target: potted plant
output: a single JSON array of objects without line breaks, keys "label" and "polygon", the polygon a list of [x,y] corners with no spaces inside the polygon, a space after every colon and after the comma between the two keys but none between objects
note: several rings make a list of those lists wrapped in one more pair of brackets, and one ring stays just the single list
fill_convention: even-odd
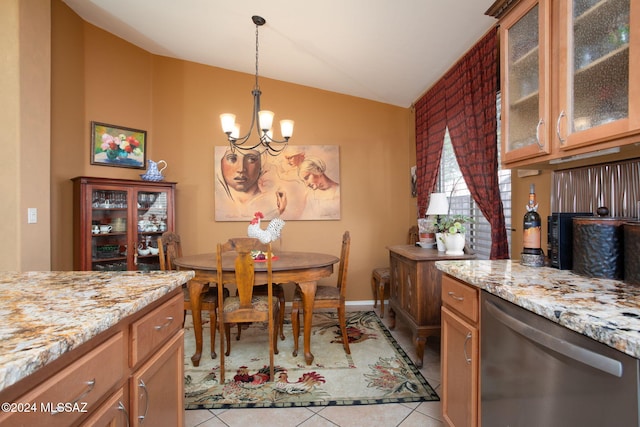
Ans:
[{"label": "potted plant", "polygon": [[436,238],[443,243],[445,248],[445,253],[448,255],[462,255],[466,236],[465,234],[466,230],[465,224],[471,222],[471,218],[463,215],[453,215],[439,218],[433,223],[439,233],[443,233]]}]

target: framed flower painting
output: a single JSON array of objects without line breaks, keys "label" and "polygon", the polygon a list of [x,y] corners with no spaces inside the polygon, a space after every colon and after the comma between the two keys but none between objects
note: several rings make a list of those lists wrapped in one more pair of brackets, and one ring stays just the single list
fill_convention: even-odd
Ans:
[{"label": "framed flower painting", "polygon": [[146,159],[146,131],[91,121],[91,154],[90,163],[94,165],[111,166],[141,169],[145,169]]}]

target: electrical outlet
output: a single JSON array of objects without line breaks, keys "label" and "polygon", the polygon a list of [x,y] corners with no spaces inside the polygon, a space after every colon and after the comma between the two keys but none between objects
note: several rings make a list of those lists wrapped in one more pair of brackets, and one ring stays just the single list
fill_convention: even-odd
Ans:
[{"label": "electrical outlet", "polygon": [[28,208],[28,222],[29,224],[33,224],[37,223],[37,208]]}]

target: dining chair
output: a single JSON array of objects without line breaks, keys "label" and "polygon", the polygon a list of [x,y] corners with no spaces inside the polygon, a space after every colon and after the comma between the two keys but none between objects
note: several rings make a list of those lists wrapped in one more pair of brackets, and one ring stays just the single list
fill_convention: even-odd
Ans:
[{"label": "dining chair", "polygon": [[[278,327],[279,335],[281,340],[285,340],[284,329],[284,320],[286,303],[284,289],[281,284],[273,284],[273,295],[277,298],[279,305]],[[259,295],[266,296],[268,293],[268,289],[267,285],[259,285],[254,287],[253,291],[254,295]],[[240,340],[242,327],[239,323],[236,338],[236,340]]]},{"label": "dining chair", "polygon": [[[333,308],[337,309],[338,316],[343,345],[346,353],[350,355],[350,351],[346,326],[346,317],[345,308],[347,284],[347,279],[348,261],[351,241],[349,231],[345,231],[342,238],[341,252],[338,270],[337,282],[337,286],[333,286],[321,285],[317,286],[314,302],[314,309],[318,308],[321,309]],[[293,357],[297,356],[299,339],[300,327],[299,310],[303,305],[301,289],[297,286],[293,296],[291,316],[294,344]]]},{"label": "dining chair", "polygon": [[[160,260],[160,270],[164,271],[169,270],[175,270],[173,260],[182,256],[181,238],[178,234],[171,232],[165,232],[157,239],[159,260]],[[218,300],[217,287],[209,286],[208,290],[201,295],[201,310],[209,312],[211,348],[211,358],[215,359],[217,356],[215,349],[215,341],[216,331],[218,327],[217,322],[217,316]],[[186,318],[186,314],[187,310],[192,310],[191,300],[188,288],[185,283],[182,287],[184,302],[184,308],[183,325]],[[228,295],[228,289],[225,294]]]},{"label": "dining chair", "polygon": [[[380,300],[380,317],[384,318],[384,300],[389,298],[390,280],[390,267],[379,267],[372,270],[371,284],[374,301],[374,310]],[[409,228],[407,239],[407,244],[411,245],[415,245],[419,238],[418,231],[418,227],[415,225]]]},{"label": "dining chair", "polygon": [[[218,317],[220,329],[226,332],[220,335],[220,383],[224,383],[225,370],[224,363],[225,356],[229,356],[230,348],[230,325],[234,323],[268,322],[270,376],[268,381],[274,381],[274,354],[278,354],[277,343],[277,320],[279,309],[278,301],[273,299],[272,262],[272,249],[270,243],[264,244],[254,238],[243,237],[229,239],[226,243],[217,245],[217,262],[216,266],[218,289],[218,299],[223,301]],[[259,250],[266,253],[266,276],[267,296],[255,295],[253,291],[255,280],[255,263],[251,255],[253,250]],[[235,270],[232,277],[225,277],[222,261],[223,257],[227,252],[235,255]],[[223,291],[226,285],[235,285],[237,289],[237,296],[223,297]],[[226,337],[227,350],[225,351],[223,342]]]}]

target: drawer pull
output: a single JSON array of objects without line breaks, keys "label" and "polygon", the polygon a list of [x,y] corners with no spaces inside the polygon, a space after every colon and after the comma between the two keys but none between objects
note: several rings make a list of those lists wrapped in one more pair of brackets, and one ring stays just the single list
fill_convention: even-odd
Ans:
[{"label": "drawer pull", "polygon": [[[72,404],[76,404],[78,402],[92,391],[95,386],[96,381],[93,379],[84,383],[87,385],[87,389],[83,392],[76,398],[71,401]],[[53,409],[50,413],[50,415],[55,415],[61,412]]]},{"label": "drawer pull", "polygon": [[144,391],[145,397],[145,410],[143,415],[138,416],[138,418],[140,422],[140,424],[143,424],[145,418],[146,418],[149,407],[149,396],[148,391],[146,387],[146,385],[142,379],[140,379],[139,383],[139,387]]},{"label": "drawer pull", "polygon": [[457,295],[453,292],[449,291],[448,294],[450,297],[458,301],[464,301],[464,297],[455,296]]},{"label": "drawer pull", "polygon": [[471,364],[472,359],[468,356],[466,346],[467,348],[467,343],[471,340],[472,336],[470,332],[466,335],[465,340],[463,347],[464,357],[467,364]]},{"label": "drawer pull", "polygon": [[122,411],[123,412],[125,416],[126,422],[127,427],[131,426],[130,425],[129,419],[129,415],[124,405],[120,400],[118,403],[118,410]]},{"label": "drawer pull", "polygon": [[162,325],[154,326],[155,330],[159,330],[163,329],[167,327],[173,322],[174,318],[172,316],[168,316],[170,317],[167,317],[167,322],[166,322]]}]

